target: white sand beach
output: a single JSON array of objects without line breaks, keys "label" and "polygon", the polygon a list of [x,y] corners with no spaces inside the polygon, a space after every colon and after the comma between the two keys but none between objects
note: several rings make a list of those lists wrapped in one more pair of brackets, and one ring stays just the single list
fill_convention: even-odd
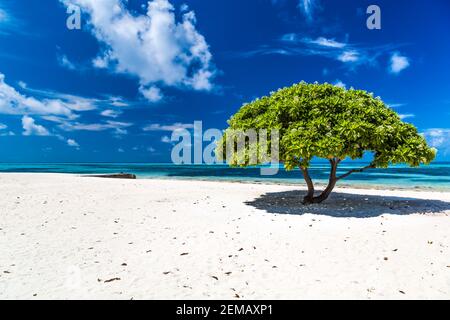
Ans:
[{"label": "white sand beach", "polygon": [[450,193],[415,191],[389,191],[340,188],[324,205],[301,206],[302,188],[293,186],[195,181],[155,180],[118,180],[54,174],[0,174],[0,299],[318,299],[450,299]]}]

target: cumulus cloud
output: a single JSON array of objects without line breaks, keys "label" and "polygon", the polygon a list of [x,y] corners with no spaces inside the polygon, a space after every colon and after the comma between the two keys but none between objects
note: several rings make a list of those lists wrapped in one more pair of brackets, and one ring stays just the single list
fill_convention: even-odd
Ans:
[{"label": "cumulus cloud", "polygon": [[50,134],[48,130],[44,127],[41,125],[36,124],[34,119],[28,116],[23,116],[22,119],[22,125],[24,130],[23,133],[24,136],[49,136]]},{"label": "cumulus cloud", "polygon": [[79,146],[79,145],[75,140],[71,139],[67,139],[67,145],[73,147],[78,148]]},{"label": "cumulus cloud", "polygon": [[390,61],[389,71],[394,74],[398,74],[402,71],[410,66],[410,64],[409,59],[405,56],[399,55],[401,54],[397,52],[392,54]]},{"label": "cumulus cloud", "polygon": [[0,130],[3,130],[7,128],[7,126],[1,123],[0,124]]},{"label": "cumulus cloud", "polygon": [[104,56],[99,56],[95,57],[92,61],[93,66],[96,68],[101,69],[105,69],[108,67],[108,63],[109,57],[108,55],[102,55]]},{"label": "cumulus cloud", "polygon": [[152,86],[148,88],[141,86],[139,90],[144,97],[150,102],[157,102],[163,99],[163,95],[161,91],[158,87],[154,86]]},{"label": "cumulus cloud", "polygon": [[155,91],[156,86],[186,87],[196,90],[211,90],[213,86],[212,80],[216,73],[212,61],[212,56],[204,36],[200,34],[196,28],[196,18],[194,12],[188,10],[186,5],[180,19],[175,15],[174,8],[168,0],[155,0],[147,2],[146,14],[131,13],[126,6],[126,1],[118,0],[59,0],[67,5],[70,3],[80,6],[83,12],[88,15],[92,34],[96,37],[103,47],[102,51],[93,61],[94,66],[101,68],[108,67],[119,73],[127,73],[138,77],[141,88],[147,88],[139,91],[152,103],[162,96]]}]

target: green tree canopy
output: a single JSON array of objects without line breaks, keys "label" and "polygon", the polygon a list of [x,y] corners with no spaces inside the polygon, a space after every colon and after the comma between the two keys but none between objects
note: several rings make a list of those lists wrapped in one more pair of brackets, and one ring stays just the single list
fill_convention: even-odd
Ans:
[{"label": "green tree canopy", "polygon": [[[245,105],[228,121],[229,127],[225,132],[224,138],[218,145],[219,151],[225,148],[225,137],[230,130],[269,129],[278,129],[280,137],[279,146],[279,158],[288,171],[297,167],[301,169],[308,186],[308,193],[303,203],[317,203],[326,200],[337,182],[353,173],[372,168],[386,168],[391,164],[405,163],[413,167],[430,163],[436,157],[436,150],[428,146],[424,137],[420,135],[414,125],[403,122],[398,114],[385,105],[381,99],[365,91],[352,89],[347,90],[330,84],[308,84],[303,82],[279,90]],[[314,187],[308,172],[311,161],[315,157],[329,159],[331,166],[329,185],[320,196],[314,198]],[[341,176],[336,175],[338,163],[347,158],[360,160],[366,151],[374,154],[372,164],[367,167],[351,171]],[[256,152],[254,148],[248,148],[248,152]]]}]

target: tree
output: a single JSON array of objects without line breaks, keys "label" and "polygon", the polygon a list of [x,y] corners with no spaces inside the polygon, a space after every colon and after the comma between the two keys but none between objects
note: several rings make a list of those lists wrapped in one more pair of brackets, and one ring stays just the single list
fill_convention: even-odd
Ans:
[{"label": "tree", "polygon": [[[320,203],[327,199],[338,182],[352,174],[375,168],[386,168],[392,164],[405,163],[412,167],[417,167],[421,164],[428,164],[436,157],[436,150],[428,146],[424,137],[420,135],[414,125],[402,122],[398,114],[385,105],[382,100],[365,91],[352,89],[347,90],[330,84],[308,84],[303,82],[279,90],[245,105],[228,121],[229,126],[219,144],[217,150],[225,154],[227,133],[237,130],[279,129],[279,159],[287,171],[299,167],[309,189],[303,200],[303,204]],[[308,170],[313,158],[323,158],[328,160],[331,166],[328,185],[323,192],[316,196],[313,182]],[[345,159],[361,159],[367,151],[374,155],[372,162],[365,167],[349,171],[338,176],[338,165]],[[258,150],[247,143],[245,147],[247,152],[252,153]],[[243,166],[249,166],[245,161]]]}]

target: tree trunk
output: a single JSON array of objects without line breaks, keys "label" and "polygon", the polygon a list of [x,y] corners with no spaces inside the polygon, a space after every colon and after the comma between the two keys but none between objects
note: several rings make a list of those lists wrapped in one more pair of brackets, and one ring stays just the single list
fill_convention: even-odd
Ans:
[{"label": "tree trunk", "polygon": [[317,197],[313,198],[314,202],[312,203],[321,203],[326,200],[327,200],[336,185],[336,184],[338,180],[336,176],[338,162],[334,159],[332,159],[331,161],[330,159],[331,168],[328,185],[324,191]]},{"label": "tree trunk", "polygon": [[319,203],[321,203],[326,200],[327,200],[336,185],[338,180],[336,176],[338,161],[337,159],[330,160],[331,168],[328,185],[322,193],[318,196],[314,198],[314,188],[313,183],[306,168],[302,168],[303,174],[308,187],[308,194],[304,197],[303,202],[304,205]]},{"label": "tree trunk", "polygon": [[365,167],[358,169],[354,169],[349,171],[345,174],[337,177],[337,169],[338,165],[341,161],[338,157],[330,159],[331,168],[328,185],[322,193],[318,196],[314,198],[314,192],[315,192],[313,183],[307,168],[301,167],[303,174],[305,180],[308,187],[308,193],[304,198],[302,203],[305,205],[317,203],[321,203],[326,200],[327,200],[331,193],[335,187],[338,181],[347,177],[354,173],[359,173],[364,171],[370,169],[376,168],[376,164],[372,163]]},{"label": "tree trunk", "polygon": [[306,205],[306,204],[310,204],[314,197],[314,191],[315,193],[314,186],[314,185],[310,176],[307,168],[305,167],[300,167],[301,171],[302,169],[304,179],[306,182],[308,188],[308,192],[306,196],[304,198],[302,203]]}]

